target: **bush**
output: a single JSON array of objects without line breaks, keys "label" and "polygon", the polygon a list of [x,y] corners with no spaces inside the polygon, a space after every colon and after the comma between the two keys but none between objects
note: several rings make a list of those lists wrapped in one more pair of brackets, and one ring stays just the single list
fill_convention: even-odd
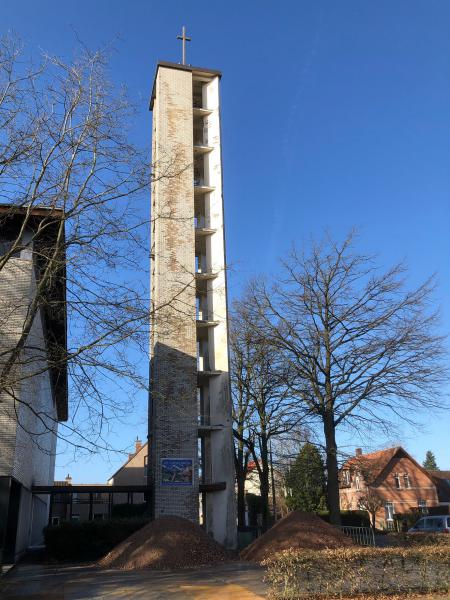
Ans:
[{"label": "bush", "polygon": [[72,560],[80,561],[97,559],[107,553],[117,544],[149,522],[149,519],[128,519],[104,521],[64,522],[56,526],[49,526],[44,529],[44,534],[47,551],[51,557],[59,561]]},{"label": "bush", "polygon": [[398,514],[394,514],[394,518],[395,526],[396,530],[400,532],[404,532],[411,528],[423,515],[419,509],[415,510],[414,509],[407,513]]},{"label": "bush", "polygon": [[264,562],[267,572],[266,578],[271,587],[271,598],[295,600],[302,598],[347,597],[362,594],[366,597],[370,595],[377,596],[384,594],[402,594],[414,592],[447,592],[450,584],[450,545],[444,544],[440,546],[428,546],[404,548],[343,548],[317,551],[305,550],[287,550]]},{"label": "bush", "polygon": [[146,503],[138,504],[131,504],[126,503],[122,504],[117,504],[112,506],[112,519],[126,519],[142,517],[149,516],[149,511],[148,507]]},{"label": "bush", "polygon": [[[341,525],[343,526],[366,527],[370,527],[370,520],[367,511],[357,510],[353,511],[349,510],[347,511],[341,511]],[[327,522],[329,522],[329,511],[320,511],[317,515]]]}]

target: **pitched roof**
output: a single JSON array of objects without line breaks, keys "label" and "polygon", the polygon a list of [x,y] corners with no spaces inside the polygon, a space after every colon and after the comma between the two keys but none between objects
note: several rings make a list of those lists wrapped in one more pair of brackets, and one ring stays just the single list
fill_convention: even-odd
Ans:
[{"label": "pitched roof", "polygon": [[404,450],[399,446],[383,450],[351,457],[343,465],[342,469],[350,469],[356,467],[360,468],[364,467],[371,472],[373,478],[376,478],[384,469],[395,455],[401,450]]},{"label": "pitched roof", "polygon": [[132,453],[129,454],[128,458],[123,465],[118,468],[108,479],[108,482],[114,478],[120,471],[126,467],[131,460],[132,460],[145,449],[147,449],[148,445],[148,442],[145,442],[136,452]]},{"label": "pitched roof", "polygon": [[[392,459],[400,453],[407,457],[412,463],[435,483],[435,481],[431,474],[422,466],[405,450],[400,446],[394,447],[371,453],[354,456],[345,462],[341,470],[354,468],[358,468],[365,471],[370,474],[369,478],[373,481],[379,477]],[[368,478],[367,473],[364,478]]]},{"label": "pitched roof", "polygon": [[429,470],[429,474],[430,472],[433,476],[444,479],[449,479],[450,481],[450,470]]},{"label": "pitched roof", "polygon": [[428,471],[431,475],[435,483],[437,490],[439,502],[450,502],[450,470],[441,471],[443,470],[431,470]]}]

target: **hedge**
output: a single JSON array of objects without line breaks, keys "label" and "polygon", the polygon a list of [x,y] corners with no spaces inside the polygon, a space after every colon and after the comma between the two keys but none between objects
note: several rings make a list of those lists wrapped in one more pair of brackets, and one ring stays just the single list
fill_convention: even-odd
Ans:
[{"label": "hedge", "polygon": [[[366,527],[370,527],[370,521],[367,511],[357,510],[352,511],[348,510],[348,511],[340,511],[341,521],[341,525],[343,526]],[[320,517],[327,522],[329,522],[329,511],[320,511],[316,514]]]},{"label": "hedge", "polygon": [[307,598],[341,598],[361,595],[376,597],[385,594],[402,594],[413,593],[448,592],[450,581],[450,544],[444,542],[440,545],[424,546],[418,545],[406,548],[343,548],[317,551],[307,550],[287,550],[267,560],[263,563],[267,570],[266,579],[270,585],[270,597],[275,599],[292,600]]},{"label": "hedge", "polygon": [[79,561],[94,560],[109,552],[114,546],[148,523],[149,519],[138,518],[134,519],[119,519],[107,521],[64,522],[56,526],[49,526],[44,529],[44,534],[47,551],[51,557],[59,561],[75,560]]},{"label": "hedge", "polygon": [[142,518],[149,517],[149,509],[146,503],[138,504],[131,504],[125,503],[123,504],[114,504],[112,507],[112,519],[119,519]]}]

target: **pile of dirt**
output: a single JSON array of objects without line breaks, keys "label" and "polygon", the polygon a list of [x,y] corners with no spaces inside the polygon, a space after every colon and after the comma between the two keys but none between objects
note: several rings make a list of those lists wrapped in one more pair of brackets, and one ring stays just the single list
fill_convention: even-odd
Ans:
[{"label": "pile of dirt", "polygon": [[260,562],[266,558],[289,548],[300,549],[315,549],[336,548],[354,545],[353,541],[342,533],[339,529],[327,523],[315,514],[303,512],[298,510],[292,512],[282,519],[278,521],[264,534],[243,550],[240,555],[243,559],[256,562]]},{"label": "pile of dirt", "polygon": [[186,519],[174,516],[164,516],[152,522],[135,532],[118,545],[99,562],[100,566],[104,568],[135,569],[168,569],[187,568],[220,563],[230,560],[231,556],[227,551],[210,537],[202,528]]}]

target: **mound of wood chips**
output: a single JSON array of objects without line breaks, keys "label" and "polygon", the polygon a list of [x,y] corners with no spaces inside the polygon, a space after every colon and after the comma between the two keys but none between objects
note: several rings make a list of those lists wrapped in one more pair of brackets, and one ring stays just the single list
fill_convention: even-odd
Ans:
[{"label": "mound of wood chips", "polygon": [[186,519],[174,516],[164,516],[150,523],[134,533],[118,545],[99,562],[100,566],[104,568],[127,569],[170,569],[189,568],[220,563],[231,560],[231,555],[227,551],[210,537],[202,528]]},{"label": "mound of wood chips", "polygon": [[242,551],[240,555],[243,559],[255,562],[260,562],[269,557],[289,548],[300,549],[316,549],[335,548],[354,545],[353,541],[342,533],[339,529],[327,523],[315,514],[303,512],[298,510],[290,513],[282,519],[276,522],[265,534],[258,538]]}]

